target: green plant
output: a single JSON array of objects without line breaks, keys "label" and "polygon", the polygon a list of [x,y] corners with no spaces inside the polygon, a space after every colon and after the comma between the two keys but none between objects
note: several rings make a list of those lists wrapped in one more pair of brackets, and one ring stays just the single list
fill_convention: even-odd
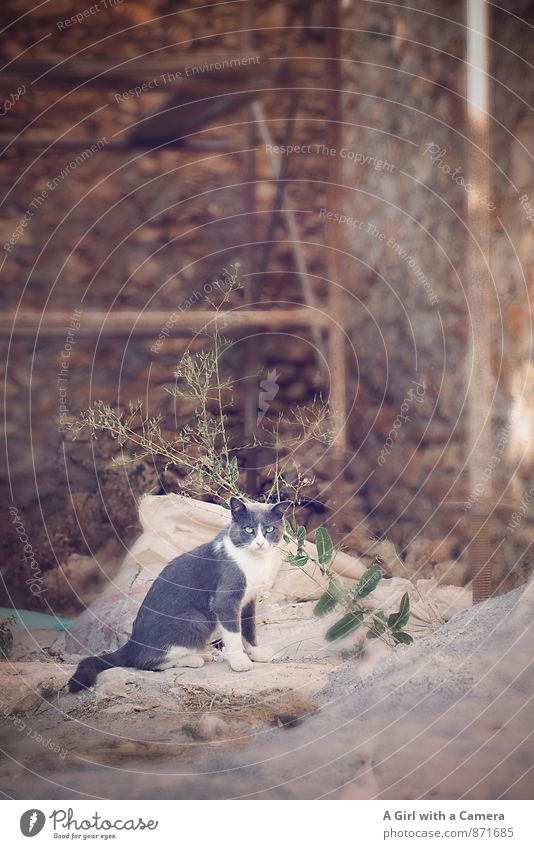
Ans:
[{"label": "green plant", "polygon": [[11,615],[7,619],[0,621],[0,658],[8,659],[12,650],[13,644],[13,634],[11,628],[17,621],[15,616]]},{"label": "green plant", "polygon": [[[232,406],[236,380],[221,375],[220,360],[231,343],[222,333],[226,319],[223,309],[236,289],[240,288],[236,266],[223,273],[224,284],[217,301],[206,298],[213,309],[213,321],[208,329],[212,343],[199,352],[184,354],[175,371],[176,385],[165,390],[180,401],[193,402],[194,418],[170,438],[164,430],[162,414],[146,417],[141,402],[129,403],[126,410],[117,409],[100,400],[79,415],[78,419],[69,426],[74,438],[86,427],[96,439],[101,432],[110,435],[123,449],[121,457],[113,461],[117,464],[136,463],[147,457],[159,457],[165,461],[165,469],[173,466],[181,472],[180,487],[189,495],[207,495],[225,504],[231,495],[246,497],[239,483],[240,471],[238,459],[243,453],[265,445],[256,433],[247,444],[230,444],[227,425],[227,409]],[[296,452],[312,440],[329,441],[329,412],[327,406],[318,401],[306,406],[295,405],[286,418],[280,416],[272,423],[264,418],[261,431],[268,439],[274,455],[273,464],[265,471],[270,483],[265,495],[265,500],[285,498],[296,503],[303,488],[313,482],[311,478],[302,474],[295,456]],[[282,439],[280,433],[284,425],[293,433],[291,437]]]},{"label": "green plant", "polygon": [[314,608],[314,614],[321,619],[340,605],[346,612],[326,631],[325,640],[332,641],[343,638],[362,627],[367,628],[367,638],[381,638],[390,644],[410,644],[414,639],[402,629],[407,625],[410,615],[410,605],[408,593],[403,594],[399,610],[387,616],[383,610],[375,611],[366,606],[363,601],[377,586],[384,574],[379,562],[373,563],[364,573],[354,588],[349,588],[342,584],[331,567],[336,552],[329,532],[323,526],[315,530],[316,559],[304,550],[307,529],[303,526],[294,527],[287,520],[283,539],[288,544],[293,541],[296,545],[296,553],[287,552],[286,561],[301,569],[321,586],[327,581],[327,586]]},{"label": "green plant", "polygon": [[[221,375],[221,358],[231,342],[221,333],[226,319],[222,309],[239,286],[236,268],[224,271],[224,286],[218,301],[208,300],[213,309],[210,346],[196,353],[185,352],[177,367],[175,386],[166,390],[176,398],[193,402],[194,418],[170,438],[164,432],[162,415],[144,416],[142,402],[130,403],[125,413],[100,400],[81,414],[71,427],[74,437],[86,427],[96,439],[101,432],[112,436],[124,450],[117,463],[138,463],[141,458],[164,458],[166,468],[173,466],[182,471],[181,487],[188,495],[207,495],[225,504],[231,496],[248,497],[241,488],[238,458],[241,452],[264,445],[256,434],[248,445],[230,444],[227,426],[227,409],[232,403],[236,380]],[[345,609],[344,615],[326,632],[326,639],[332,641],[346,636],[361,627],[368,627],[368,637],[379,637],[393,643],[409,643],[413,639],[402,630],[409,618],[409,601],[407,593],[403,598],[400,610],[386,619],[384,611],[372,612],[362,601],[375,588],[382,576],[380,565],[376,562],[365,572],[355,589],[350,590],[341,583],[331,568],[335,549],[328,531],[321,527],[314,532],[318,558],[313,558],[303,550],[307,528],[286,523],[285,542],[295,540],[297,547],[295,555],[288,552],[288,562],[304,571],[318,583],[324,591],[315,608],[315,614],[321,618],[338,606]],[[278,415],[273,422],[262,419],[262,432],[270,438],[270,446],[274,452],[274,462],[266,471],[270,484],[265,494],[265,501],[287,499],[298,505],[302,489],[314,481],[302,473],[294,455],[310,441],[330,442],[328,407],[316,400],[306,407],[294,405],[288,416]],[[290,437],[280,435],[284,427],[293,433]]]}]

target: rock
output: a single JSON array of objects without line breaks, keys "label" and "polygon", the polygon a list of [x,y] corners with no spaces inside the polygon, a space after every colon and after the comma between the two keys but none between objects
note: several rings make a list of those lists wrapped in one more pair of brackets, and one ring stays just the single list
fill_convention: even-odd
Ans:
[{"label": "rock", "polygon": [[50,701],[64,686],[74,670],[74,667],[50,663],[8,663],[0,665],[0,713],[4,715],[33,712],[40,706],[43,701]]},{"label": "rock", "polygon": [[119,566],[116,542],[110,538],[102,548],[95,552],[94,556],[89,556],[78,554],[71,554],[61,565],[60,569],[50,570],[46,575],[46,586],[48,591],[53,593],[58,597],[66,597],[70,594],[81,600],[86,604],[90,604],[102,591],[108,582],[114,578]]},{"label": "rock", "polygon": [[435,565],[433,572],[433,577],[442,585],[450,585],[460,587],[465,586],[469,580],[469,568],[468,564],[457,560],[451,560]]},{"label": "rock", "polygon": [[14,636],[13,651],[11,657],[12,661],[23,661],[27,662],[36,661],[40,663],[51,660],[51,658],[62,655],[65,641],[65,634],[54,630],[17,628],[14,632]]},{"label": "rock", "polygon": [[228,733],[228,725],[221,717],[214,713],[206,712],[200,718],[196,731],[196,735],[201,739],[207,741],[223,738]]},{"label": "rock", "polygon": [[96,695],[100,698],[120,698],[128,696],[132,689],[131,685],[137,683],[138,675],[144,675],[136,670],[119,667],[106,670],[99,674],[95,686]]},{"label": "rock", "polygon": [[150,708],[145,707],[137,706],[133,704],[121,702],[120,704],[111,705],[107,707],[103,708],[103,713],[107,715],[119,715],[124,714],[130,711],[142,711]]},{"label": "rock", "polygon": [[437,542],[429,539],[419,537],[415,539],[407,546],[405,562],[406,574],[416,574],[420,577],[431,577],[432,572],[426,569],[429,574],[424,574],[426,567],[454,559],[452,555],[454,551],[458,546],[460,541],[455,537],[450,536],[445,539]]},{"label": "rock", "polygon": [[286,22],[287,9],[284,3],[280,2],[271,2],[263,8],[258,10],[256,20],[256,26],[259,28],[270,28],[274,27],[278,28],[284,26]]},{"label": "rock", "polygon": [[532,151],[534,143],[534,123],[530,116],[526,116],[514,127],[512,136],[510,157],[511,177],[516,185],[520,190],[524,190],[532,185],[532,173],[531,162],[529,151]]},{"label": "rock", "polygon": [[344,535],[343,540],[344,545],[349,553],[357,555],[360,557],[370,557],[370,548],[375,543],[366,524],[362,523],[361,525]]},{"label": "rock", "polygon": [[13,633],[10,626],[11,624],[8,620],[0,621],[0,659],[6,659],[11,656],[13,645]]}]

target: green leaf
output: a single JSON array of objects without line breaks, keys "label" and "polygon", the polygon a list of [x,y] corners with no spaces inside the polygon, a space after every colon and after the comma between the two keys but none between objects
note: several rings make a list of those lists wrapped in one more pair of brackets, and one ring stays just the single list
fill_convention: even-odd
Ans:
[{"label": "green leaf", "polygon": [[392,630],[401,630],[408,622],[410,614],[410,605],[408,593],[405,593],[401,599],[399,611],[388,616],[388,627]]},{"label": "green leaf", "polygon": [[288,557],[286,562],[288,562],[293,565],[300,567],[304,567],[308,563],[309,559],[308,555],[304,554],[299,554],[295,555],[291,555]]},{"label": "green leaf", "polygon": [[413,641],[413,637],[409,634],[405,632],[399,631],[395,631],[391,634],[396,643],[400,643],[410,645]]},{"label": "green leaf", "polygon": [[306,528],[303,526],[298,526],[296,530],[296,537],[298,548],[301,549],[305,541],[306,535]]},{"label": "green leaf", "polygon": [[354,594],[355,599],[363,598],[372,592],[376,587],[383,575],[382,569],[378,563],[375,563],[365,571],[360,580]]},{"label": "green leaf", "polygon": [[397,628],[402,629],[407,623],[409,619],[410,615],[410,605],[409,596],[407,592],[402,596],[399,612],[399,617],[397,623]]},{"label": "green leaf", "polygon": [[385,631],[387,626],[385,620],[385,615],[383,611],[379,611],[373,618],[373,623],[370,629],[367,633],[367,637],[371,639],[380,637]]},{"label": "green leaf", "polygon": [[235,456],[231,459],[229,469],[230,479],[232,483],[236,482],[239,476],[239,470],[237,458]]},{"label": "green leaf", "polygon": [[326,592],[319,598],[319,599],[313,610],[314,615],[320,619],[332,611],[338,603],[338,599]]},{"label": "green leaf", "polygon": [[296,539],[296,531],[289,520],[288,519],[284,519],[285,530],[288,537],[293,540]]},{"label": "green leaf", "polygon": [[363,613],[352,613],[352,612],[345,615],[326,632],[325,639],[328,641],[333,641],[344,637],[361,626],[363,619]]},{"label": "green leaf", "polygon": [[324,527],[317,527],[315,534],[315,542],[317,549],[318,561],[321,566],[328,565],[331,561],[333,557],[333,543],[329,533]]},{"label": "green leaf", "polygon": [[333,609],[345,596],[346,592],[344,587],[339,582],[332,578],[329,583],[326,591],[320,598],[314,608],[314,615],[318,617],[323,617]]}]

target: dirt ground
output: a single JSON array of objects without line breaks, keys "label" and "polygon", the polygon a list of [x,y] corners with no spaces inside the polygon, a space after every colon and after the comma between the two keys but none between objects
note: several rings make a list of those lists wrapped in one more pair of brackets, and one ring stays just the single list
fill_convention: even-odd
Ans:
[{"label": "dirt ground", "polygon": [[12,713],[2,718],[0,784],[4,796],[14,798],[475,798],[532,798],[534,787],[534,743],[532,711],[534,676],[532,660],[534,583],[461,613],[430,635],[368,663],[365,658],[299,663],[257,664],[249,674],[235,674],[223,663],[212,662],[199,670],[169,670],[161,674],[121,669],[103,672],[94,691],[70,696],[62,687],[74,666],[60,663],[3,664],[2,694]]},{"label": "dirt ground", "polygon": [[[318,693],[325,688],[332,663],[286,663],[258,664],[247,674],[234,674],[224,662],[213,661],[201,669],[180,669],[152,672],[129,669],[112,669],[101,674],[94,690],[74,695],[67,692],[64,686],[75,665],[44,662],[4,664],[0,674],[4,695],[0,735],[0,787],[5,797],[23,798],[35,781],[40,784],[39,795],[58,798],[71,795],[74,776],[87,776],[101,769],[122,770],[135,763],[141,779],[134,793],[144,795],[151,792],[145,781],[146,771],[161,761],[190,770],[200,755],[204,759],[213,747],[239,749],[259,741],[272,728],[283,732],[307,720],[319,706]],[[80,795],[99,796],[100,777],[94,787]]]}]

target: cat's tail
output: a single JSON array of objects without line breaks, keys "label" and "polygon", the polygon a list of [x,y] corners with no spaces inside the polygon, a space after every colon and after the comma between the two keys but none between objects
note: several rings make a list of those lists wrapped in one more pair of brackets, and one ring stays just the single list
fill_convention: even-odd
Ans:
[{"label": "cat's tail", "polygon": [[119,666],[126,665],[126,644],[116,651],[86,658],[80,662],[75,673],[70,679],[68,683],[68,688],[71,693],[75,693],[81,690],[91,687],[95,682],[99,673],[107,669]]}]

